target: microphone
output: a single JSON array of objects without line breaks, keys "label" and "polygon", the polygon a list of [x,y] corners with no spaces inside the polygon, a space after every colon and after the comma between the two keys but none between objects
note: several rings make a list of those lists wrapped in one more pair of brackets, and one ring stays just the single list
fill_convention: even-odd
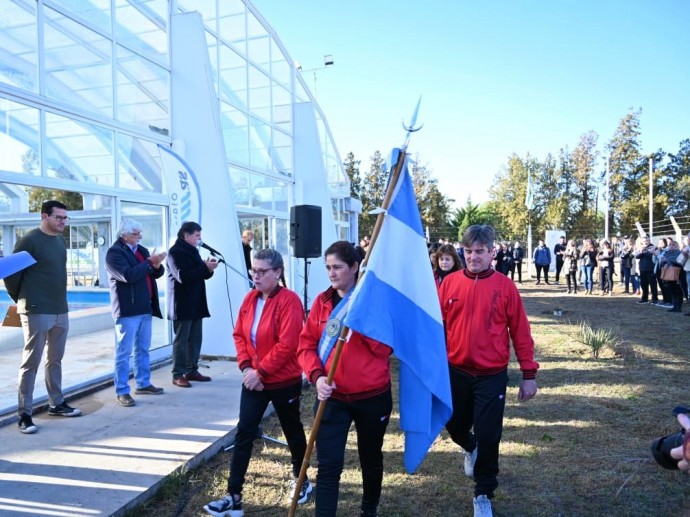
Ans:
[{"label": "microphone", "polygon": [[207,250],[214,256],[218,256],[222,257],[222,253],[219,252],[209,245],[202,241],[201,240],[199,246]]}]

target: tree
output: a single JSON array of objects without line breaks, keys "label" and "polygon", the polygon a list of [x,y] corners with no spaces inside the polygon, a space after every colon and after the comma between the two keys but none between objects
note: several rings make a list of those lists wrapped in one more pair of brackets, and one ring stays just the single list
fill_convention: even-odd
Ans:
[{"label": "tree", "polygon": [[596,229],[600,227],[597,223],[596,203],[597,189],[597,181],[595,175],[595,170],[600,154],[597,150],[598,135],[593,130],[581,135],[578,144],[570,156],[569,162],[572,169],[572,187],[570,191],[570,199],[569,206],[570,214],[569,223],[566,230],[576,238],[594,235]]},{"label": "tree", "polygon": [[361,162],[360,160],[355,160],[354,153],[349,152],[343,164],[345,172],[349,178],[350,184],[350,196],[356,199],[360,199],[362,187],[362,180],[359,167]]},{"label": "tree", "polygon": [[459,242],[464,232],[469,226],[480,224],[485,224],[494,225],[495,219],[486,204],[476,205],[471,202],[471,196],[468,196],[464,206],[453,211],[451,215],[450,223],[454,230],[454,234]]},{"label": "tree", "polygon": [[364,235],[371,235],[376,221],[376,214],[369,214],[369,212],[382,206],[389,177],[390,171],[385,170],[384,165],[385,161],[380,152],[376,150],[370,158],[370,169],[362,179],[360,193],[360,200],[362,203],[362,212],[359,223],[360,237]]},{"label": "tree", "polygon": [[[528,232],[528,226],[531,220],[532,227],[539,229],[542,225],[546,195],[539,185],[542,176],[540,172],[541,164],[528,153],[525,158],[521,158],[517,154],[513,154],[508,158],[508,162],[497,175],[489,191],[490,200],[487,207],[488,211],[494,214],[498,222],[496,229],[504,240],[525,240]],[[532,177],[534,205],[533,209],[528,211],[525,204],[528,176],[531,172]]]},{"label": "tree", "polygon": [[[30,212],[40,212],[41,206],[45,201],[52,200],[56,200],[61,202],[67,206],[69,210],[83,210],[83,199],[80,193],[75,192],[60,190],[37,187],[28,187],[28,203]],[[39,164],[39,155],[32,149],[28,149],[22,156],[22,165],[24,173],[34,175],[39,174],[38,170]]]},{"label": "tree", "polygon": [[[637,200],[640,196],[640,190],[644,188],[641,182],[641,171],[639,165],[642,157],[640,152],[641,144],[639,140],[640,132],[640,119],[641,109],[636,111],[632,110],[621,119],[616,131],[606,147],[609,154],[609,189],[605,194],[609,207],[609,227],[615,232],[621,231],[622,227],[627,227],[630,220],[630,213],[636,211],[632,208],[637,204]],[[605,170],[601,175],[601,180],[605,181]]]},{"label": "tree", "polygon": [[40,212],[41,206],[45,201],[52,200],[56,200],[61,202],[67,206],[68,210],[72,211],[77,210],[83,210],[83,199],[80,193],[76,192],[35,187],[30,187],[28,190],[29,212]]},{"label": "tree", "polygon": [[447,224],[449,213],[449,203],[447,197],[440,192],[438,185],[438,180],[432,177],[430,171],[426,165],[420,165],[418,155],[412,163],[410,172],[419,209],[423,227],[430,229],[430,238],[432,242],[440,237],[449,237],[443,233],[447,228]]},{"label": "tree", "polygon": [[663,170],[658,181],[659,189],[664,192],[668,200],[667,205],[667,216],[673,216],[688,215],[690,212],[690,139],[686,139],[679,143],[679,150],[677,154],[668,154],[669,163]]},{"label": "tree", "polygon": [[[634,233],[635,222],[648,221],[649,217],[649,160],[652,160],[653,175],[652,179],[653,189],[653,217],[656,222],[666,218],[669,204],[669,193],[674,190],[675,186],[670,186],[664,178],[665,171],[661,164],[665,160],[666,154],[661,149],[649,156],[640,156],[632,175],[624,181],[625,188],[629,191],[626,199],[621,208],[619,231],[625,234]],[[660,188],[662,181],[664,186]]]}]

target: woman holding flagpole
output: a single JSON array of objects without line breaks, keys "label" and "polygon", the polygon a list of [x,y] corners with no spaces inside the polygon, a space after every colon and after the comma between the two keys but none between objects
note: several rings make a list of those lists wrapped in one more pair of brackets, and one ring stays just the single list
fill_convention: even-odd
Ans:
[{"label": "woman holding flagpole", "polygon": [[390,361],[391,348],[377,341],[367,338],[356,332],[350,333],[344,346],[331,385],[326,382],[339,336],[357,278],[362,257],[350,242],[338,241],[327,248],[324,255],[331,287],[317,296],[300,337],[297,357],[309,381],[316,386],[318,400],[327,401],[316,440],[318,469],[315,493],[316,517],[335,516],[337,510],[340,478],[343,468],[346,443],[350,426],[354,420],[357,436],[357,445],[362,473],[363,489],[360,517],[376,516],[383,478],[383,440],[392,408]]},{"label": "woman holding flagpole", "polygon": [[[240,517],[244,515],[242,504],[242,490],[252,451],[253,442],[259,434],[260,422],[270,401],[277,414],[290,451],[293,474],[297,479],[307,446],[304,430],[300,417],[300,398],[302,387],[301,369],[296,359],[296,351],[304,319],[304,310],[297,294],[279,285],[279,280],[284,278],[284,263],[280,253],[271,249],[262,249],[255,254],[251,271],[255,287],[246,296],[239,310],[239,314],[233,335],[236,347],[238,365],[243,374],[243,384],[241,393],[239,419],[228,481],[227,496],[203,506],[208,514],[218,517],[225,516]],[[305,503],[313,489],[309,480],[304,480],[297,501],[299,505]]]}]

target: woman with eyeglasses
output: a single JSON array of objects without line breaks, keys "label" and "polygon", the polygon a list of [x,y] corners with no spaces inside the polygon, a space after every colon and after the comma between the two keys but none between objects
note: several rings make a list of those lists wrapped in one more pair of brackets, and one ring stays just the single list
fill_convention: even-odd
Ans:
[{"label": "woman with eyeglasses", "polygon": [[391,348],[377,341],[367,338],[356,332],[349,333],[344,344],[331,385],[326,382],[350,297],[354,289],[362,257],[350,242],[338,241],[327,248],[324,255],[331,287],[317,296],[300,337],[298,359],[309,381],[316,385],[318,401],[328,400],[316,440],[318,467],[315,500],[315,515],[333,517],[337,512],[340,478],[344,463],[345,448],[350,427],[354,420],[357,437],[357,446],[362,475],[363,487],[360,517],[376,516],[383,476],[383,461],[382,446],[392,407],[390,361]]},{"label": "woman with eyeglasses", "polygon": [[[239,310],[239,314],[233,335],[236,347],[238,364],[243,373],[243,385],[241,393],[239,419],[228,481],[228,492],[225,497],[207,504],[204,508],[210,515],[240,517],[244,514],[242,506],[242,490],[252,451],[254,439],[258,436],[260,423],[268,404],[272,402],[290,450],[293,476],[298,477],[306,449],[306,439],[300,416],[300,399],[302,387],[301,369],[296,357],[297,346],[304,319],[304,310],[297,294],[279,285],[279,280],[284,280],[284,263],[280,253],[271,249],[264,249],[257,252],[253,259],[251,272],[255,286],[246,296]],[[306,503],[312,490],[309,480],[304,480],[297,503]]]}]

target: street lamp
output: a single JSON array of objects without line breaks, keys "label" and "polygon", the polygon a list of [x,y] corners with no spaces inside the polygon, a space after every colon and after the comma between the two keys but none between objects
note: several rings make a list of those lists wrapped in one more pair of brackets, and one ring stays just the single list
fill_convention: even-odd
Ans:
[{"label": "street lamp", "polygon": [[334,59],[332,55],[324,55],[323,61],[324,61],[323,66],[310,69],[303,69],[299,61],[296,61],[296,69],[303,73],[309,72],[313,72],[314,99],[318,98],[317,97],[317,92],[316,88],[317,76],[316,72],[330,67],[334,65]]}]

